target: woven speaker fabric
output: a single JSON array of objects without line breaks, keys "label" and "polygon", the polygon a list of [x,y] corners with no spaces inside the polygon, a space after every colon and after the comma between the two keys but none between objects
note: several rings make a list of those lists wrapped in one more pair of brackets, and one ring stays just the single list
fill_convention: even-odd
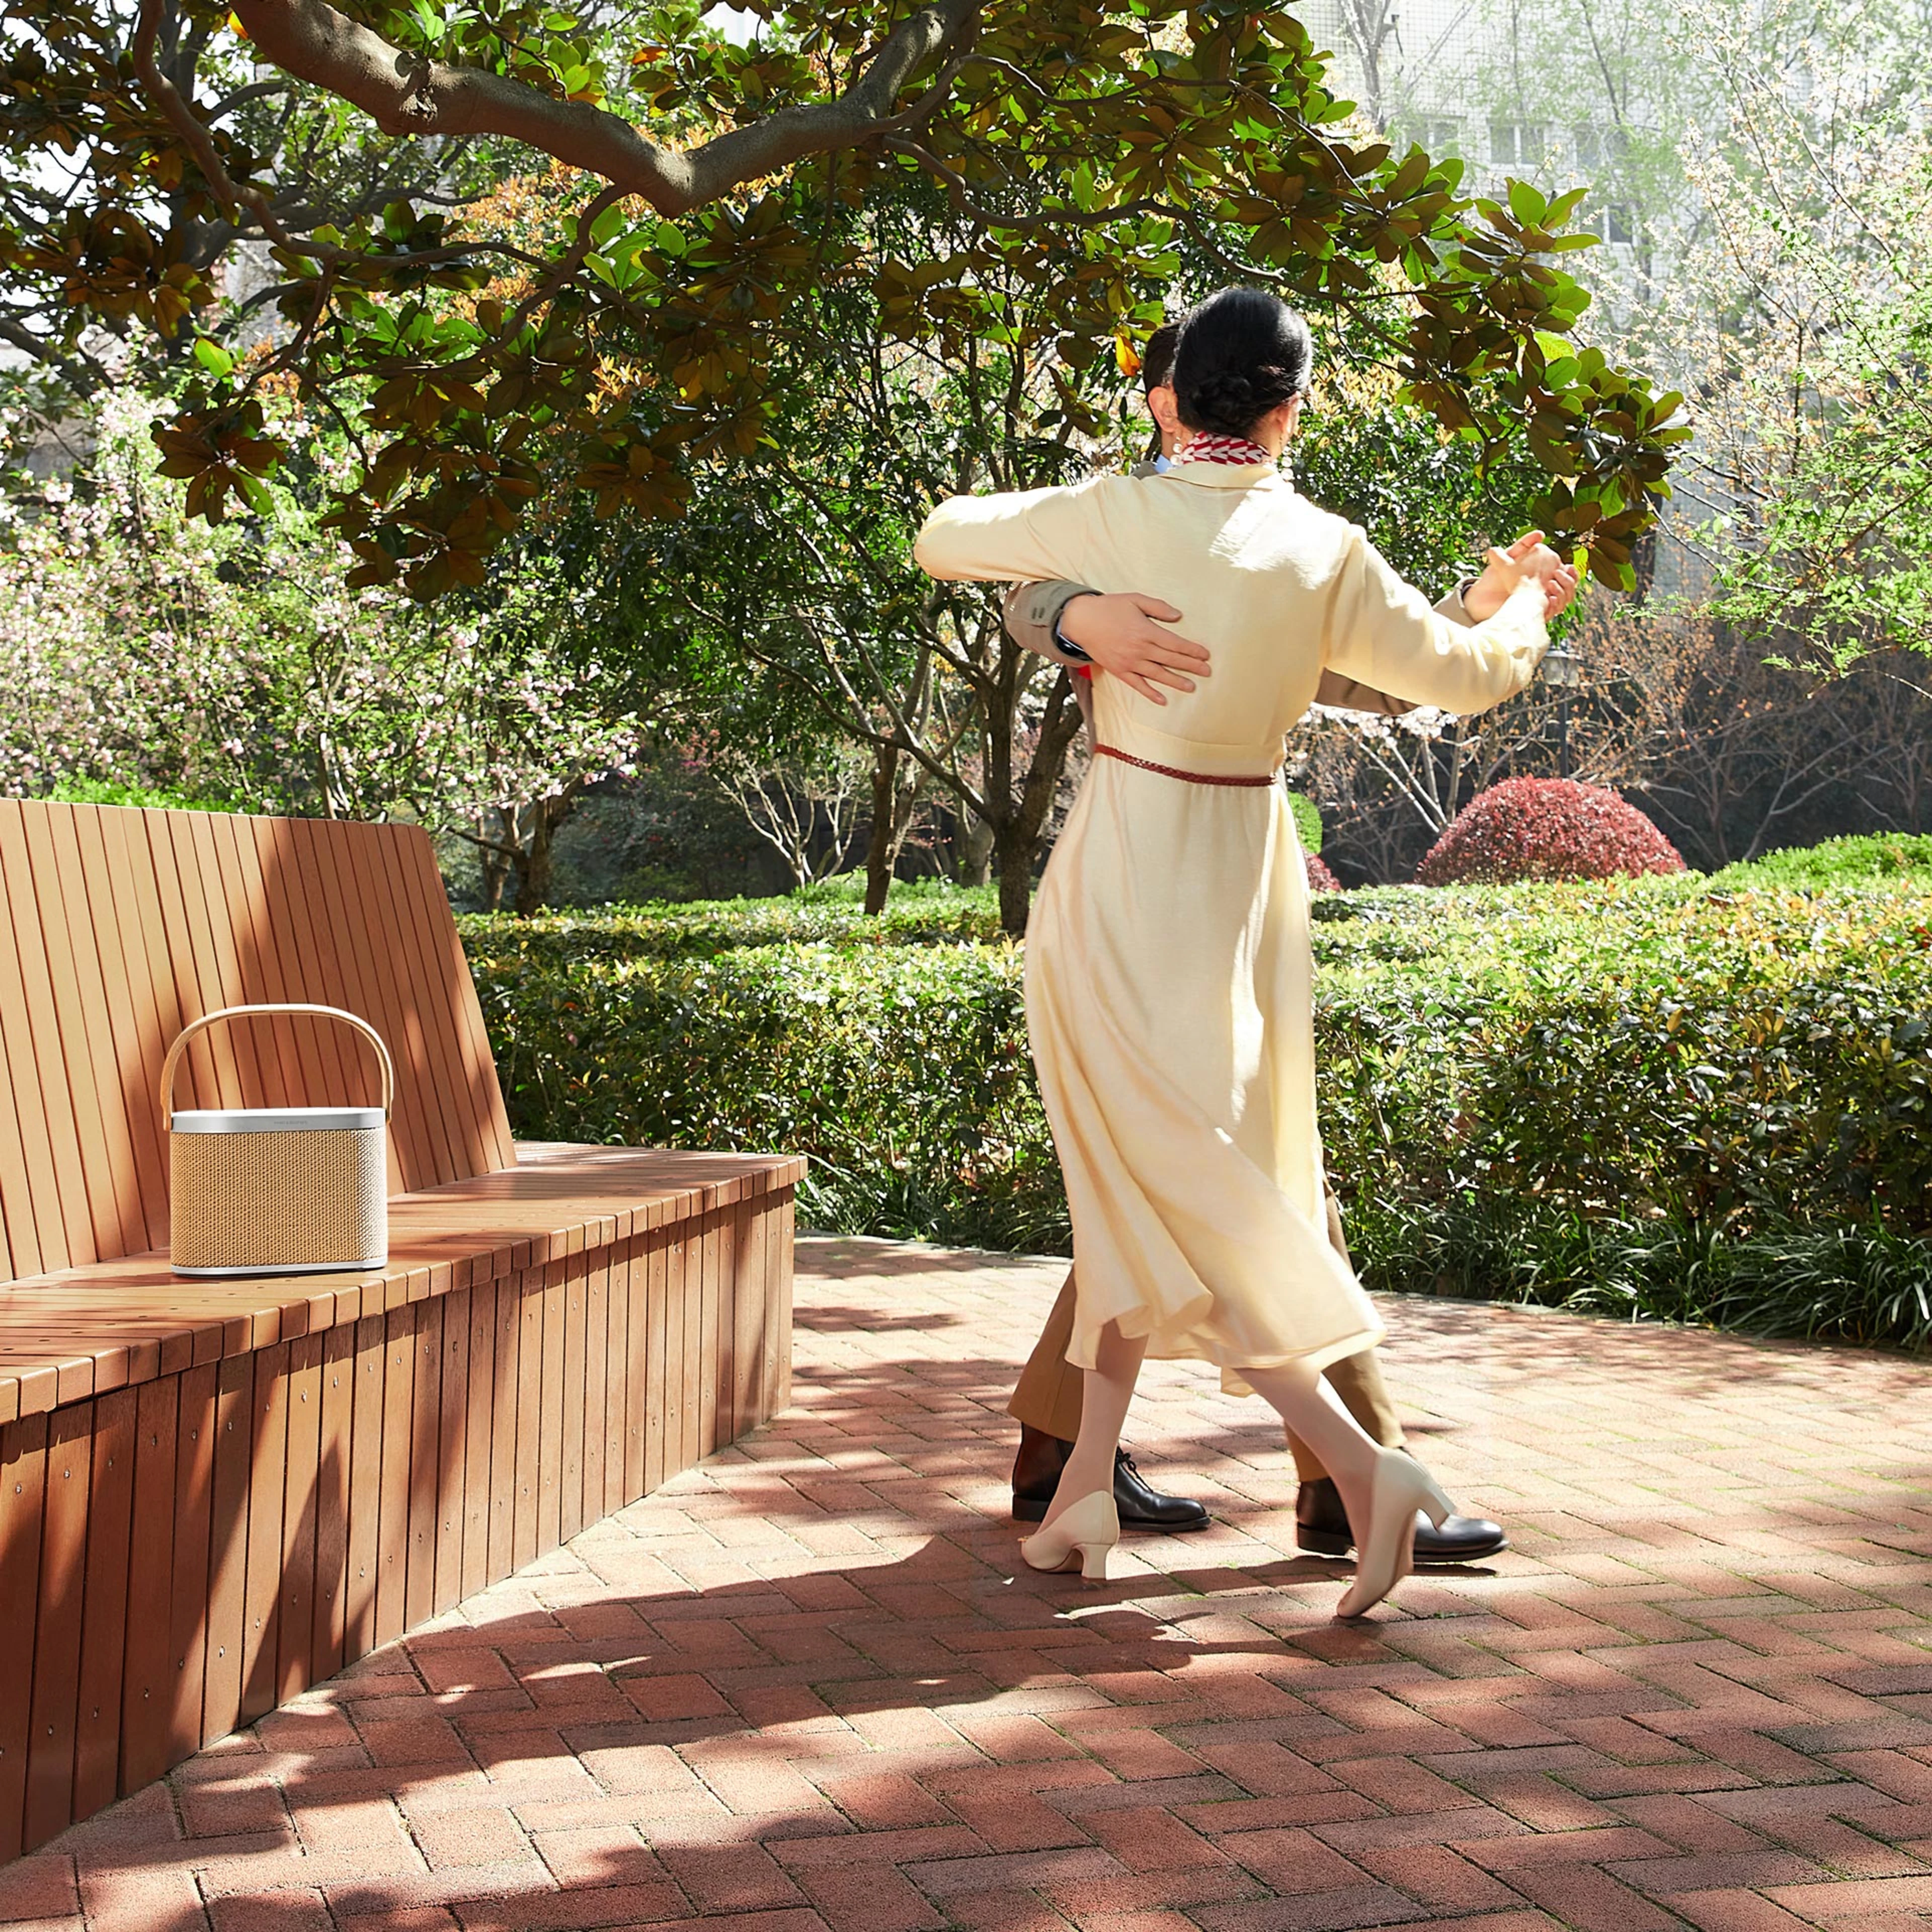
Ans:
[{"label": "woven speaker fabric", "polygon": [[170,1136],[171,1262],[178,1269],[290,1269],[351,1265],[382,1258],[387,1254],[385,1132],[375,1129],[177,1134]]}]

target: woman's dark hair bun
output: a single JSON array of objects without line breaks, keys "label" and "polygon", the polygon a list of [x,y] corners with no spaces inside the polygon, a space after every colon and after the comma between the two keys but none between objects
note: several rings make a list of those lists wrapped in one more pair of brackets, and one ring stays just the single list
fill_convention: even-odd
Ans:
[{"label": "woman's dark hair bun", "polygon": [[1177,347],[1173,380],[1181,422],[1190,430],[1234,436],[1247,436],[1262,418],[1309,387],[1313,346],[1303,319],[1273,295],[1258,290],[1229,287],[1208,298],[1188,314]]}]

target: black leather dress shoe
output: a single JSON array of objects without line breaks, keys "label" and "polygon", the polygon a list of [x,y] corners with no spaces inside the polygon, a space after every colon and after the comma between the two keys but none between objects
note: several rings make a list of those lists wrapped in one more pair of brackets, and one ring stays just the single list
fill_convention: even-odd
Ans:
[{"label": "black leather dress shoe", "polygon": [[[1196,1500],[1156,1492],[1140,1474],[1131,1455],[1124,1449],[1116,1450],[1114,1495],[1121,1528],[1180,1533],[1206,1528],[1210,1520],[1205,1508]],[[1061,1471],[1074,1445],[1024,1424],[1012,1475],[1012,1514],[1022,1522],[1041,1522],[1053,1498]]]},{"label": "black leather dress shoe", "polygon": [[[1488,1520],[1452,1515],[1439,1529],[1418,1511],[1413,1559],[1418,1566],[1455,1565],[1483,1560],[1508,1548],[1508,1538],[1500,1525]],[[1297,1502],[1298,1542],[1303,1550],[1326,1556],[1345,1556],[1354,1549],[1353,1534],[1336,1486],[1330,1478],[1301,1483]]]}]

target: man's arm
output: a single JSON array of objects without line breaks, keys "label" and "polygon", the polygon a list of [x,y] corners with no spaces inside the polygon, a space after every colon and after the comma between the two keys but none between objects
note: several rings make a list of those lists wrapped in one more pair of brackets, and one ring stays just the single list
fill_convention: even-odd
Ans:
[{"label": "man's arm", "polygon": [[1168,628],[1180,614],[1161,600],[1133,593],[1105,594],[1066,580],[1016,584],[1006,593],[1004,608],[1004,626],[1014,641],[1028,650],[1071,668],[1090,664],[1116,677],[1157,705],[1168,702],[1160,686],[1187,692],[1210,673],[1208,652]]}]

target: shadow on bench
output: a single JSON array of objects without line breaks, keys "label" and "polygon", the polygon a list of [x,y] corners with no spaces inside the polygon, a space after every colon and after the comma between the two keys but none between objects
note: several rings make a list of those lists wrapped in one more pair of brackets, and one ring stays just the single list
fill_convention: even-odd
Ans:
[{"label": "shadow on bench", "polygon": [[[415,830],[0,801],[0,1859],[39,1844],[232,1730],[524,1564],[772,1415],[788,1399],[794,1159],[512,1144],[479,1010],[426,837]],[[155,1087],[165,1048],[184,1022],[217,1006],[286,1000],[346,1006],[376,1026],[396,1059],[389,1262],[379,1274],[187,1281],[167,1268],[166,1155]],[[286,1017],[236,1025],[190,1048],[182,1103],[202,1107],[374,1103],[371,1075],[326,1024]]]}]

